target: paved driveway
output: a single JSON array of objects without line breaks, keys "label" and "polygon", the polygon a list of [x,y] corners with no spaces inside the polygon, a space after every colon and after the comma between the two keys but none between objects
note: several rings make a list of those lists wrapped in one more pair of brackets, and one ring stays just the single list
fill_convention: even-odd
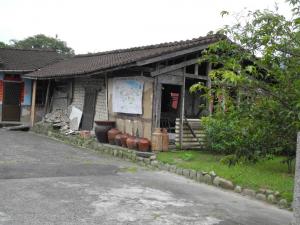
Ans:
[{"label": "paved driveway", "polygon": [[65,144],[29,133],[9,132],[0,129],[0,224],[27,225],[39,224],[43,225],[54,224],[60,225],[89,224],[115,225],[124,224],[159,224],[166,225],[171,224],[190,225],[287,225],[291,219],[291,213],[258,201],[248,199],[239,195],[189,180],[171,173],[147,170],[128,162],[123,161],[88,150],[72,147]]}]

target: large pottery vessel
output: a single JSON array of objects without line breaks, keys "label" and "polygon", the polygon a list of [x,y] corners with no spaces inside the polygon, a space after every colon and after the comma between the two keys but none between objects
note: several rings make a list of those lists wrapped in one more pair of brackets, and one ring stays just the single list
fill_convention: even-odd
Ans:
[{"label": "large pottery vessel", "polygon": [[140,138],[138,144],[138,150],[144,152],[148,152],[150,149],[150,145],[151,145],[150,141],[146,138]]},{"label": "large pottery vessel", "polygon": [[122,133],[121,138],[122,147],[127,147],[127,142],[126,144],[127,138],[131,137],[128,135],[130,134],[123,134]]},{"label": "large pottery vessel", "polygon": [[130,149],[134,149],[135,145],[135,137],[133,136],[131,136],[127,138],[126,143],[127,147]]},{"label": "large pottery vessel", "polygon": [[95,127],[95,134],[97,138],[97,140],[101,143],[108,143],[108,138],[107,133],[111,128],[115,127],[115,121],[95,121],[96,126]]},{"label": "large pottery vessel", "polygon": [[115,138],[115,144],[119,146],[122,146],[121,137],[122,137],[122,133],[120,133],[116,135]]},{"label": "large pottery vessel", "polygon": [[115,144],[115,139],[116,135],[121,133],[121,131],[117,130],[119,129],[113,128],[109,130],[108,133],[108,140],[109,144],[115,145],[116,143]]}]

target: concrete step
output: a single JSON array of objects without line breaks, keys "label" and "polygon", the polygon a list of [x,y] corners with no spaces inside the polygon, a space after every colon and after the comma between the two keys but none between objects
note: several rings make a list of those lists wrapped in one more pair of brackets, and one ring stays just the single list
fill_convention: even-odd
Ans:
[{"label": "concrete step", "polygon": [[0,124],[0,128],[4,128],[4,129],[13,131],[13,130],[17,131],[18,130],[23,131],[27,131],[31,128],[30,127],[29,123],[18,122],[10,121],[1,121]]},{"label": "concrete step", "polygon": [[20,125],[7,127],[3,128],[10,131],[28,131],[30,130],[30,126],[29,124],[25,125],[27,124],[24,124]]}]

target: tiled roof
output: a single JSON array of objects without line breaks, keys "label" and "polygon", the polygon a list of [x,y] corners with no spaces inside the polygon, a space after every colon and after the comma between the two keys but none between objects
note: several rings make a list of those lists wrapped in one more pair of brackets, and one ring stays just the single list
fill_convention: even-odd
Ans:
[{"label": "tiled roof", "polygon": [[217,41],[225,37],[217,35],[212,35],[185,41],[173,42],[147,46],[103,52],[92,54],[78,55],[73,57],[48,66],[41,69],[32,73],[26,75],[26,77],[41,79],[53,78],[58,77],[71,77],[94,73],[104,71],[109,69],[122,67],[127,65],[132,66],[137,62],[143,60],[148,59],[170,53],[199,46],[206,45]]},{"label": "tiled roof", "polygon": [[51,50],[46,50],[26,49],[4,48],[0,48],[0,71],[34,71],[40,68],[54,63],[59,61],[63,59],[63,57],[56,52]]}]

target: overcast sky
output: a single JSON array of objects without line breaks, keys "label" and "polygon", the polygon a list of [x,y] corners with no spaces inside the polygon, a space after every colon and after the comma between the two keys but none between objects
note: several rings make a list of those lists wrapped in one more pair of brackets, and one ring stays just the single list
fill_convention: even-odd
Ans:
[{"label": "overcast sky", "polygon": [[[43,34],[54,37],[56,35],[63,40],[78,53],[96,52],[115,49],[133,47],[171,41],[184,40],[206,35],[211,30],[215,31],[224,25],[233,23],[233,20],[229,18],[224,19],[220,16],[220,12],[224,10],[232,12],[238,12],[242,11],[246,8],[251,10],[268,8],[273,9],[275,4],[275,0],[25,0],[0,0],[1,13],[0,14],[0,40],[7,43],[11,39],[20,39],[37,34]],[[282,0],[277,0],[281,12],[288,16],[290,13],[288,5]]]}]

